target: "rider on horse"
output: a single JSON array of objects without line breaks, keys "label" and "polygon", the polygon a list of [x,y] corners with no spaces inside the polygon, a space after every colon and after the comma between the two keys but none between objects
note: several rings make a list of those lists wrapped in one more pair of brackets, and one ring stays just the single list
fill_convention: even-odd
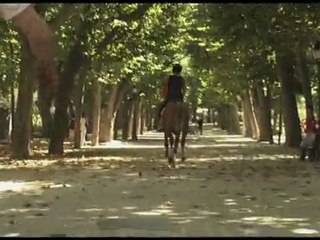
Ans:
[{"label": "rider on horse", "polygon": [[185,92],[185,82],[184,78],[180,75],[182,70],[182,66],[179,64],[175,64],[172,69],[172,75],[169,76],[166,80],[163,85],[163,96],[164,100],[160,106],[159,112],[158,114],[159,122],[158,131],[163,131],[163,124],[161,116],[162,114],[163,109],[164,109],[168,102],[172,101],[179,102],[183,102],[183,100]]}]

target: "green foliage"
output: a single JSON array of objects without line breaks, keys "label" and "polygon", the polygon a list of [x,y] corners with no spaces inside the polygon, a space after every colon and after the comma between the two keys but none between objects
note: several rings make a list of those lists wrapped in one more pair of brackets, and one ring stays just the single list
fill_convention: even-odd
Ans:
[{"label": "green foliage", "polygon": [[[310,45],[318,35],[320,23],[319,11],[320,4],[289,4],[283,3],[261,4],[212,4],[134,3],[130,4],[116,3],[100,4],[87,3],[83,4],[74,4],[74,14],[70,15],[57,30],[61,49],[60,60],[65,61],[72,47],[76,41],[81,41],[86,55],[91,59],[91,65],[88,78],[88,86],[92,80],[97,80],[107,85],[126,79],[133,85],[143,92],[143,96],[148,103],[155,104],[160,101],[160,86],[170,72],[173,63],[180,62],[183,66],[183,75],[187,81],[187,100],[194,105],[213,106],[218,104],[237,100],[243,89],[248,88],[257,83],[268,84],[273,90],[274,98],[279,94],[279,84],[275,64],[275,50],[280,49],[296,49],[298,44],[311,53]],[[10,23],[0,20],[0,32],[3,36],[0,40],[0,77],[1,91],[7,94],[12,83],[17,81],[19,72],[19,50],[20,40],[19,36]],[[35,6],[49,23],[55,21],[64,8],[64,4],[56,4],[40,3]]]}]

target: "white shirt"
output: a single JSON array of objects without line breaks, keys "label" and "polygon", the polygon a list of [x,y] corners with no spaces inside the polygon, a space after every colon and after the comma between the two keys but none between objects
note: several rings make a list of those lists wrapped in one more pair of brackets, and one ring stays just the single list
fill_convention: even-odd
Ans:
[{"label": "white shirt", "polygon": [[20,4],[11,3],[8,3],[4,4],[0,4],[0,14],[5,20],[9,20],[13,18],[13,17],[17,15],[27,8],[27,7],[31,5],[30,3]]}]

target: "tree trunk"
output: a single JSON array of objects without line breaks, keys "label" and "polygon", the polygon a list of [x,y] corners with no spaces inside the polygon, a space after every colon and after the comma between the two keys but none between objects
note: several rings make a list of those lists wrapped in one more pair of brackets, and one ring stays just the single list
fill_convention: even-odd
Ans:
[{"label": "tree trunk", "polygon": [[125,105],[126,107],[125,111],[124,112],[124,120],[125,118],[124,126],[122,132],[122,139],[124,140],[131,139],[132,137],[132,132],[133,118],[134,102],[132,99],[128,99],[130,100],[127,100]]},{"label": "tree trunk", "polygon": [[10,118],[10,113],[9,109],[5,108],[0,108],[0,140],[8,139],[9,132]]},{"label": "tree trunk", "polygon": [[12,144],[12,156],[15,158],[28,158],[30,154],[30,142],[32,115],[33,93],[37,77],[36,72],[35,60],[32,55],[27,41],[23,36],[21,55],[21,79],[19,85],[17,105],[15,116],[15,124],[13,129]]},{"label": "tree trunk", "polygon": [[85,80],[89,69],[89,62],[88,65],[82,67],[81,72],[77,80],[78,80],[75,87],[75,120],[74,118],[75,123],[74,128],[74,148],[79,150],[82,146],[81,145],[81,137],[80,120],[82,116],[83,110],[83,104]]},{"label": "tree trunk", "polygon": [[144,132],[146,127],[146,108],[145,104],[141,104],[143,103],[141,102],[140,119],[141,120],[140,123],[141,123],[140,126],[140,135],[143,135]]},{"label": "tree trunk", "polygon": [[224,113],[225,117],[224,115],[227,124],[226,125],[226,129],[228,133],[233,134],[241,134],[240,124],[239,122],[238,109],[236,104],[229,104],[225,106]]},{"label": "tree trunk", "polygon": [[227,104],[222,104],[222,105],[218,107],[217,112],[218,112],[217,121],[219,128],[223,129],[221,130],[226,130],[227,128],[227,120],[226,113],[228,106]]},{"label": "tree trunk", "polygon": [[53,118],[51,110],[53,100],[55,91],[56,89],[56,85],[57,79],[55,78],[55,74],[50,73],[51,69],[51,68],[44,64],[39,64],[39,66],[37,70],[39,74],[38,98],[37,103],[37,107],[38,107],[42,123],[42,137],[49,138],[51,135],[51,130],[53,127]]},{"label": "tree trunk", "polygon": [[68,56],[65,66],[59,77],[58,85],[58,89],[56,98],[55,109],[53,124],[53,129],[50,141],[49,148],[49,154],[54,154],[63,155],[63,146],[64,140],[68,132],[68,127],[69,117],[67,111],[69,103],[70,95],[74,84],[74,80],[82,65],[86,58],[85,54],[84,56],[85,50],[81,43],[80,39],[74,46],[71,50]]},{"label": "tree trunk", "polygon": [[11,105],[11,129],[9,129],[10,139],[11,137],[11,141],[12,143],[13,129],[15,125],[15,120],[14,122],[15,116],[15,94],[14,83],[12,83],[11,86],[11,103],[10,101]]},{"label": "tree trunk", "polygon": [[242,106],[243,124],[243,134],[246,138],[247,137],[253,138],[255,129],[254,128],[251,123],[253,120],[253,115],[251,101],[249,93],[248,89],[247,91],[246,89],[242,95]]},{"label": "tree trunk", "polygon": [[282,144],[281,143],[282,130],[283,126],[283,113],[282,106],[283,106],[282,102],[282,98],[280,95],[280,102],[279,117],[279,121],[278,130],[279,128],[278,135],[278,145]]},{"label": "tree trunk", "polygon": [[38,97],[37,106],[39,110],[40,115],[42,124],[42,137],[47,138],[49,138],[51,132],[53,120],[51,110],[52,101],[53,97],[48,94],[49,92],[47,88],[44,88],[39,86],[38,93]]},{"label": "tree trunk", "polygon": [[146,119],[147,131],[151,131],[152,129],[152,108],[150,104],[148,104],[146,110]]},{"label": "tree trunk", "polygon": [[211,123],[211,109],[209,108],[207,108],[207,123]]},{"label": "tree trunk", "polygon": [[193,114],[192,119],[195,120],[196,119],[197,113],[197,106],[193,106],[192,109],[192,116]]},{"label": "tree trunk", "polygon": [[252,98],[254,113],[256,117],[257,121],[258,131],[258,141],[268,141],[272,144],[273,143],[273,139],[271,121],[271,115],[270,102],[269,93],[264,94],[262,82],[261,84],[256,84],[251,90],[251,94]]},{"label": "tree trunk", "polygon": [[216,115],[216,110],[212,108],[211,111],[211,117],[213,128],[217,122]]},{"label": "tree trunk", "polygon": [[141,115],[140,117],[141,107],[141,102],[139,98],[136,98],[134,102],[133,115],[132,132],[132,140],[137,141],[138,139],[138,134],[140,131],[140,123]]},{"label": "tree trunk", "polygon": [[298,49],[297,64],[298,62],[297,66],[298,72],[302,82],[303,92],[305,100],[306,107],[306,109],[308,105],[313,107],[313,103],[311,89],[311,84],[309,70],[307,64],[306,54],[304,50],[300,48]]},{"label": "tree trunk", "polygon": [[285,130],[286,145],[290,147],[299,147],[301,141],[301,137],[300,122],[297,109],[297,105],[294,91],[293,87],[294,77],[293,70],[292,55],[285,52],[281,52],[277,49],[276,56],[277,68],[280,80],[281,86],[282,105],[283,113],[283,118]]},{"label": "tree trunk", "polygon": [[98,79],[94,79],[93,88],[93,105],[92,124],[92,134],[91,145],[94,146],[98,145],[99,143],[99,132],[100,126],[101,106],[101,83],[96,80]]},{"label": "tree trunk", "polygon": [[123,104],[122,107],[123,105],[122,115],[121,115],[123,120],[122,125],[122,140],[127,140],[128,138],[128,119],[129,115],[128,113],[129,107],[128,105],[130,104],[130,100],[126,99],[125,99]]},{"label": "tree trunk", "polygon": [[113,140],[113,136],[114,116],[114,107],[116,99],[118,87],[118,85],[112,85],[109,92],[109,96],[108,101],[107,103],[103,105],[101,113],[100,126],[100,130],[99,135],[100,133],[100,139],[99,137],[100,142],[108,142],[112,140]]},{"label": "tree trunk", "polygon": [[121,120],[122,108],[120,107],[116,114],[114,128],[114,135],[113,133],[114,140],[118,139],[119,135],[118,137],[119,134],[118,133],[119,129],[121,129]]}]

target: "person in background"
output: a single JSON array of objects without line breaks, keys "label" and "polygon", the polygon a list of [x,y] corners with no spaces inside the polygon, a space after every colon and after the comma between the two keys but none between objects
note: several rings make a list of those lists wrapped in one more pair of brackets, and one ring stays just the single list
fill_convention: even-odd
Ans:
[{"label": "person in background", "polygon": [[314,116],[313,107],[310,105],[308,105],[306,110],[307,112],[306,116],[306,120],[305,124],[304,129],[306,135],[305,136],[302,140],[300,145],[301,151],[300,156],[300,160],[304,161],[306,156],[307,150],[310,149],[314,148],[314,145],[316,137],[316,121]]},{"label": "person in background", "polygon": [[203,115],[202,113],[198,119],[197,118],[198,128],[201,136],[203,133]]},{"label": "person in background", "polygon": [[83,112],[80,120],[80,147],[84,146],[86,140],[87,126],[86,116]]}]

